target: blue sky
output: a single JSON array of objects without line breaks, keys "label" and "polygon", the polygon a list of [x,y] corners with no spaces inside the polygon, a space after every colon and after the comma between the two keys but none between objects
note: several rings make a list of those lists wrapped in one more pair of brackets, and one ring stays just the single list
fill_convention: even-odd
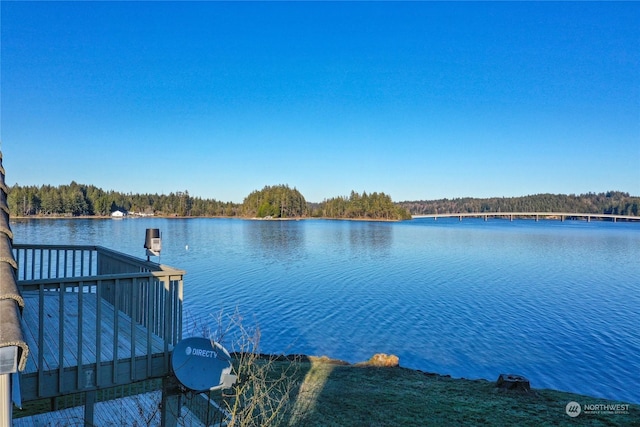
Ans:
[{"label": "blue sky", "polygon": [[1,2],[1,140],[7,184],[31,185],[81,183],[124,192],[165,193],[188,190],[191,195],[239,203],[252,191],[268,185],[287,184],[300,190],[307,200],[317,202],[354,191],[385,192],[396,201],[462,197],[516,196],[540,193],[577,193],[621,190],[640,196],[640,2],[547,3],[316,2]]}]

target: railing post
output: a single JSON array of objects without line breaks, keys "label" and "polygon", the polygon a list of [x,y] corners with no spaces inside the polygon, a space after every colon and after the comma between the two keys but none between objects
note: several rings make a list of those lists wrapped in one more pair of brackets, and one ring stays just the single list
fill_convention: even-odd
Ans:
[{"label": "railing post", "polygon": [[38,299],[39,303],[38,320],[38,393],[37,393],[40,398],[44,393],[44,320],[44,285],[41,283],[38,287]]},{"label": "railing post", "polygon": [[[102,281],[98,280],[96,286],[96,331],[102,331]],[[96,333],[96,374],[95,383],[98,388],[102,383],[101,378],[101,365],[102,343],[102,333]]]},{"label": "railing post", "polygon": [[130,298],[130,308],[131,338],[131,372],[130,379],[135,380],[136,375],[135,371],[136,363],[136,343],[137,311],[136,309],[137,299],[135,295],[135,289],[137,286],[137,278],[134,278],[131,286],[129,294]]},{"label": "railing post", "polygon": [[171,311],[171,283],[170,278],[165,277],[163,281],[164,285],[164,307],[164,334],[163,338],[164,348],[164,353],[165,355],[164,360],[165,370],[168,371],[169,367],[169,342],[171,331],[171,323],[170,319]]},{"label": "railing post", "polygon": [[47,250],[47,255],[48,259],[47,266],[47,278],[51,278],[51,249]]},{"label": "railing post", "polygon": [[112,382],[117,384],[118,372],[118,368],[119,364],[117,363],[118,357],[119,326],[119,313],[118,315],[119,305],[118,301],[119,299],[119,280],[115,279],[113,304],[114,318],[114,334],[113,353],[113,357],[114,365]]},{"label": "railing post", "polygon": [[146,310],[147,350],[147,375],[151,376],[152,371],[151,366],[152,360],[151,356],[152,352],[152,325],[154,324],[153,315],[153,303],[154,299],[153,296],[154,294],[152,285],[154,285],[152,281],[153,277],[149,277],[146,283],[145,302]]},{"label": "railing post", "polygon": [[44,256],[43,258],[44,253],[43,249],[40,249],[40,262],[39,273],[39,277],[37,278],[42,279],[43,277],[43,262]]},{"label": "railing post", "polygon": [[179,303],[178,311],[179,321],[178,332],[178,336],[175,344],[182,340],[183,315],[183,302],[184,298],[183,295],[184,289],[183,276],[180,276],[179,284],[178,299],[178,305]]},{"label": "railing post", "polygon": [[65,289],[65,284],[61,282],[59,290],[59,314],[58,312],[59,320],[59,330],[58,341],[59,351],[58,360],[59,364],[58,377],[59,382],[58,387],[58,392],[61,393],[64,391],[64,356],[65,352],[64,327],[64,303],[66,290]]},{"label": "railing post", "polygon": [[58,278],[60,277],[60,250],[56,250],[56,258],[55,273],[55,277]]},{"label": "railing post", "polygon": [[32,280],[35,279],[35,249],[32,249],[31,252],[31,278]]},{"label": "railing post", "polygon": [[81,381],[84,379],[83,360],[83,315],[84,311],[83,302],[83,283],[84,282],[80,281],[78,287],[78,309],[77,316],[78,314],[77,335],[78,333],[77,342],[77,361],[78,366],[77,385],[78,389],[80,389],[87,385],[85,380],[84,386]]}]

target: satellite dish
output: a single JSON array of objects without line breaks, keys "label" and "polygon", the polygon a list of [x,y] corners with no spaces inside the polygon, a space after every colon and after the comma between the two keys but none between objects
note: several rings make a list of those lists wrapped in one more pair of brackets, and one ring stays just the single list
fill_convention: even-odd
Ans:
[{"label": "satellite dish", "polygon": [[232,363],[231,358],[227,350],[218,343],[204,337],[192,337],[183,340],[174,347],[172,358],[172,367],[175,375],[179,382],[188,389],[198,392],[229,388],[235,383],[237,376],[231,375]]}]

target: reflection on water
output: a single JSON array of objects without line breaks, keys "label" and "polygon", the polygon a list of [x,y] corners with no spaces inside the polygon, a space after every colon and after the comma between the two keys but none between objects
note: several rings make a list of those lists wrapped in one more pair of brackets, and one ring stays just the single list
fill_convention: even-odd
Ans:
[{"label": "reflection on water", "polygon": [[355,251],[382,253],[389,251],[393,242],[393,229],[391,224],[373,222],[369,223],[351,225],[349,231],[349,242],[352,250]]},{"label": "reflection on water", "polygon": [[213,314],[238,310],[261,325],[263,351],[325,355],[353,362],[364,361],[379,351],[398,355],[402,366],[466,377],[495,380],[500,372],[515,372],[527,376],[536,388],[553,388],[640,403],[640,350],[640,224],[569,221],[439,220],[417,220],[400,223],[355,222],[323,220],[287,221],[246,221],[234,219],[129,219],[121,220],[42,220],[11,222],[16,243],[97,244],[142,257],[145,228],[160,228],[163,239],[162,262],[185,270],[185,326],[192,329],[213,322]]},{"label": "reflection on water", "polygon": [[243,228],[243,236],[245,239],[245,247],[255,256],[270,258],[286,262],[295,260],[303,256],[305,237],[305,231],[304,226],[301,226],[299,221],[263,220],[254,220],[252,221],[247,221]]}]

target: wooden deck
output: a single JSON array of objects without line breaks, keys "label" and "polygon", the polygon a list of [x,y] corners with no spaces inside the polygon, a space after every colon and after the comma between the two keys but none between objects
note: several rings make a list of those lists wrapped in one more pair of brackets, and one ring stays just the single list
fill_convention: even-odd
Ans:
[{"label": "wooden deck", "polygon": [[[43,298],[44,304],[42,312],[43,316],[44,346],[41,350],[38,345],[38,333],[40,321],[39,306],[39,294],[36,290],[22,293],[25,303],[23,314],[23,322],[25,337],[31,351],[24,374],[37,372],[37,362],[41,356],[46,371],[60,369],[60,349],[58,345],[61,337],[64,345],[62,367],[72,367],[117,359],[130,359],[133,353],[136,357],[146,356],[150,342],[151,353],[163,353],[165,342],[142,326],[132,322],[130,317],[119,311],[117,320],[113,306],[102,298],[99,309],[95,292],[81,294],[83,312],[82,321],[82,333],[91,337],[97,336],[98,320],[98,309],[101,310],[100,331],[101,341],[99,359],[95,343],[78,338],[80,312],[79,303],[80,299],[78,293],[65,293],[63,302],[66,315],[60,322],[60,292],[44,292]],[[80,353],[82,358],[81,364],[78,360]],[[117,344],[113,343],[117,336]]]},{"label": "wooden deck", "polygon": [[[170,357],[173,346],[181,340],[182,328],[183,270],[145,261],[98,246],[13,245],[14,257],[18,262],[18,283],[24,302],[21,324],[30,353],[20,376],[21,399],[26,408],[32,401],[51,402],[50,408],[75,407],[23,419],[13,425],[71,426],[76,425],[159,425],[176,426],[175,419],[180,407],[180,398],[166,382],[170,372]],[[104,394],[116,388],[163,378],[161,390],[149,394],[147,390],[131,389],[140,395],[122,399]],[[179,425],[201,425],[186,417]],[[66,402],[67,396],[73,399],[69,406]]]},{"label": "wooden deck", "polygon": [[165,376],[168,372],[168,356],[172,345],[113,305],[99,293],[47,290],[42,288],[37,291],[24,291],[25,306],[22,319],[25,338],[31,351],[25,370],[21,373],[21,386],[23,399],[27,401],[45,397],[54,397],[85,390],[89,391],[105,387]]},{"label": "wooden deck", "polygon": [[[161,391],[156,391],[148,393],[96,403],[94,407],[94,426],[115,426],[119,427],[126,426],[157,426],[161,424],[159,406],[161,399]],[[14,418],[13,427],[55,427],[59,426],[72,427],[84,427],[84,406],[80,406],[23,418]],[[183,406],[177,421],[177,426],[192,427],[205,426],[196,416]]]}]

